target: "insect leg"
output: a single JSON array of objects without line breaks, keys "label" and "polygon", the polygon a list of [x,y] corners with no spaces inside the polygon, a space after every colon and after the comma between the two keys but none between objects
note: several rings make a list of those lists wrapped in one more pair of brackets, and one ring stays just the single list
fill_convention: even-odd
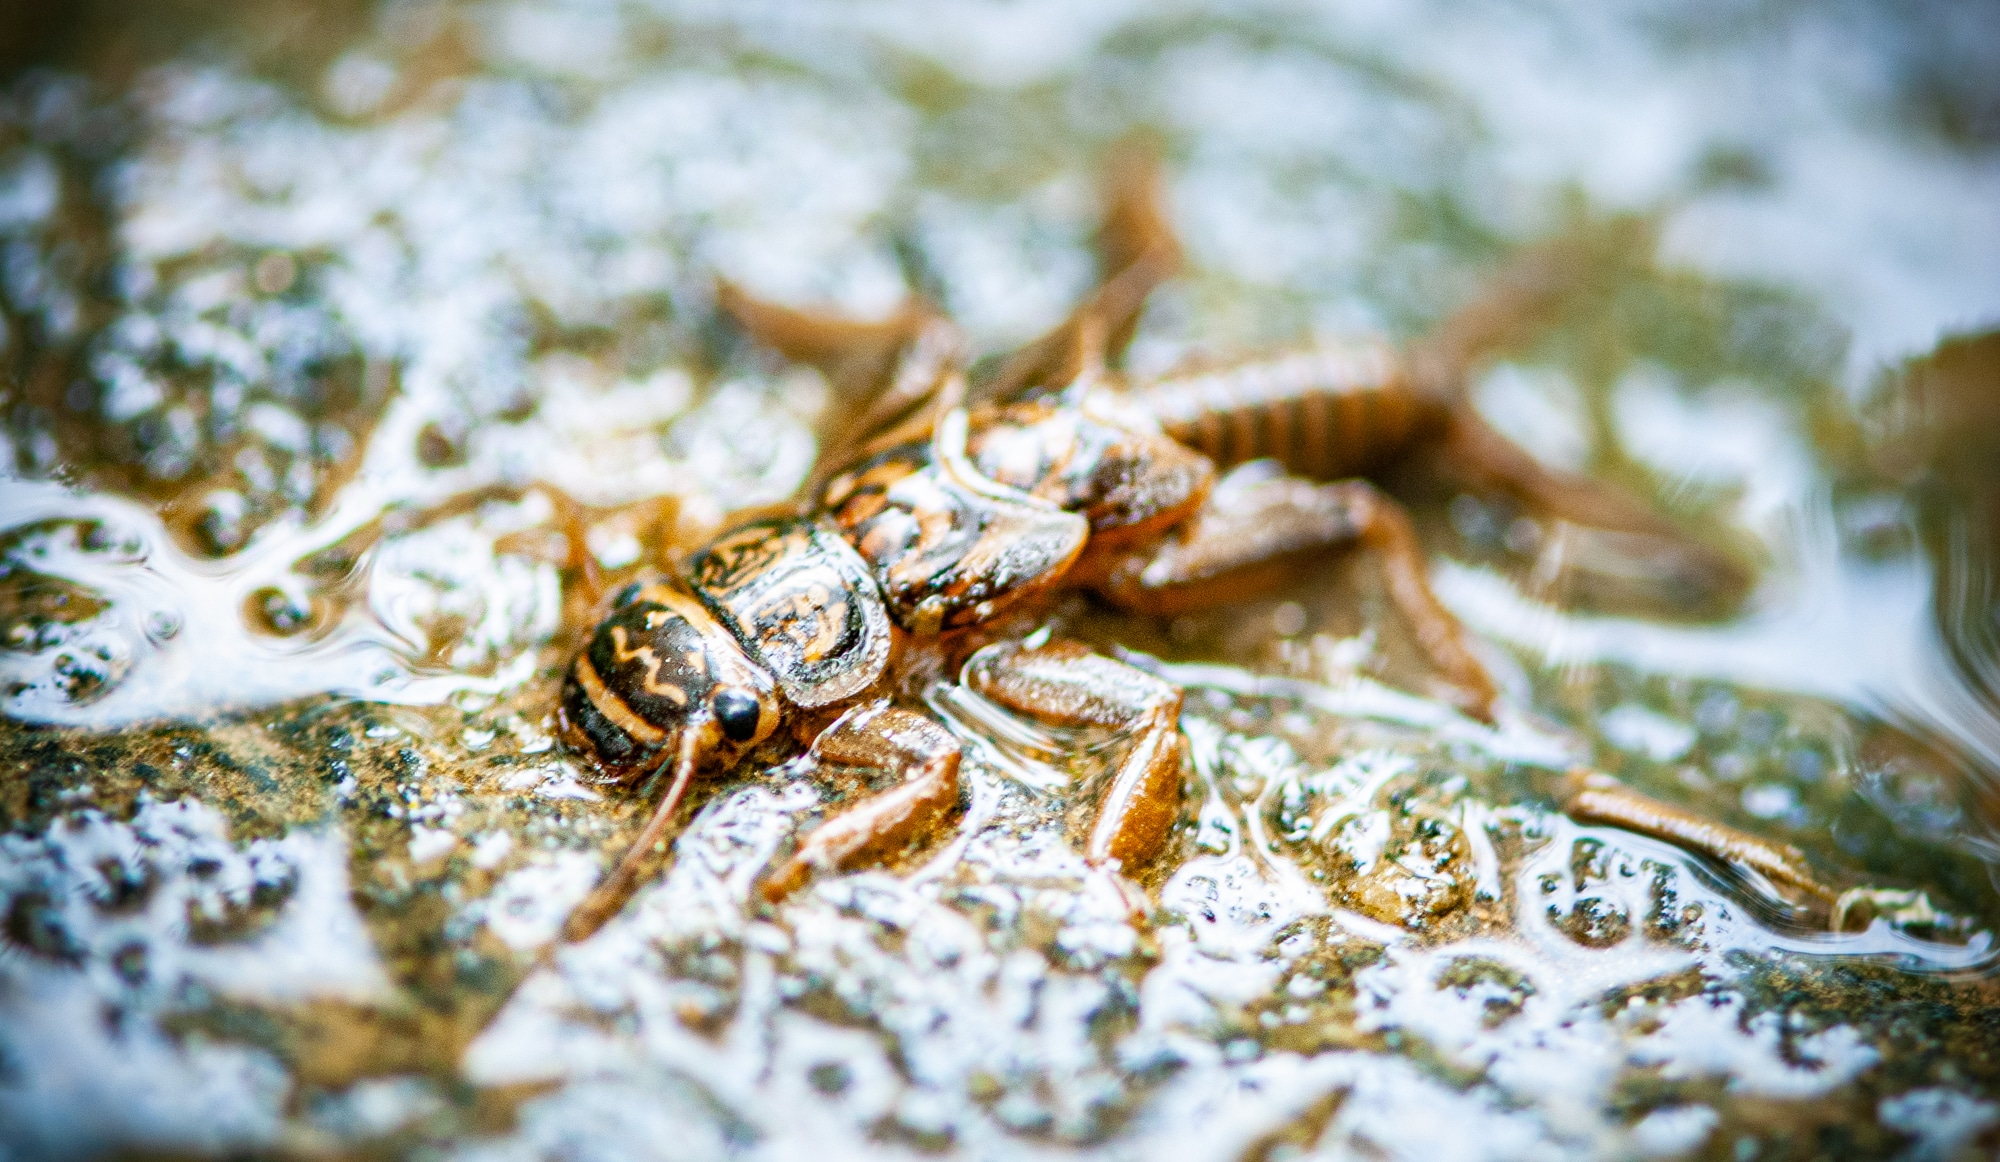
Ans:
[{"label": "insect leg", "polygon": [[1475,716],[1490,720],[1495,689],[1485,670],[1466,646],[1463,629],[1432,593],[1420,544],[1402,507],[1362,480],[1320,485],[1273,473],[1271,464],[1253,464],[1237,469],[1219,482],[1202,512],[1159,545],[1132,553],[1113,565],[1095,584],[1100,593],[1122,609],[1162,616],[1239,600],[1283,583],[1329,550],[1354,544],[1375,550],[1390,600],[1415,636],[1426,657],[1456,693],[1455,701]]},{"label": "insect leg", "polygon": [[891,707],[869,706],[848,712],[819,735],[810,753],[818,763],[883,772],[902,770],[908,774],[903,784],[875,795],[831,819],[806,836],[797,852],[772,872],[762,888],[768,900],[777,901],[803,885],[812,874],[850,867],[896,850],[928,830],[959,802],[960,745],[940,726],[919,714]]},{"label": "insect leg", "polygon": [[977,692],[1011,709],[1052,725],[1112,727],[1128,733],[1133,741],[1103,797],[1084,853],[1091,864],[1130,871],[1156,857],[1180,808],[1183,742],[1178,728],[1182,691],[1158,678],[1070,641],[1055,641],[1033,649],[1009,642],[982,650],[965,666],[964,681]]},{"label": "insect leg", "polygon": [[865,321],[821,311],[802,310],[756,298],[733,283],[719,279],[717,286],[717,303],[749,335],[792,361],[811,364],[836,381],[835,387],[858,389],[875,386],[886,380],[900,351],[935,315],[921,304],[910,302],[883,320]]},{"label": "insect leg", "polygon": [[1463,401],[1472,374],[1483,364],[1519,351],[1561,323],[1580,297],[1606,294],[1624,268],[1647,261],[1657,239],[1657,219],[1625,214],[1585,224],[1517,251],[1483,279],[1478,291],[1406,350],[1409,377],[1423,390],[1445,400]]},{"label": "insect leg", "polygon": [[1062,324],[1009,357],[980,387],[981,400],[1008,402],[1038,387],[1062,387],[1093,370],[1092,363],[1118,363],[1132,337],[1150,292],[1179,268],[1182,253],[1165,208],[1162,176],[1156,155],[1139,145],[1126,145],[1111,158],[1103,188],[1103,213],[1096,239],[1099,283]]},{"label": "insect leg", "polygon": [[1820,905],[1831,905],[1837,894],[1814,876],[1802,852],[1790,845],[1774,842],[1709,820],[1683,808],[1645,796],[1607,774],[1579,769],[1566,776],[1558,793],[1564,812],[1580,822],[1607,824],[1657,838],[1739,869],[1755,873],[1783,891],[1801,895]]},{"label": "insect leg", "polygon": [[[1096,295],[1097,313],[1105,328],[1105,357],[1114,363],[1119,362],[1131,341],[1147,296],[1157,283],[1176,272],[1183,254],[1166,206],[1164,175],[1156,152],[1144,145],[1129,141],[1116,149],[1108,163],[1103,188],[1103,217],[1094,240],[1101,286],[1109,292]],[[1131,271],[1131,286],[1110,289]]]},{"label": "insect leg", "polygon": [[965,342],[957,327],[927,305],[913,301],[883,321],[861,321],[829,313],[801,310],[759,300],[727,281],[718,283],[718,303],[746,332],[790,360],[814,366],[826,376],[833,393],[821,434],[822,464],[849,455],[856,444],[908,416],[938,392],[964,362]]},{"label": "insect leg", "polygon": [[1627,493],[1584,476],[1548,468],[1494,430],[1470,406],[1455,406],[1433,460],[1443,473],[1475,489],[1507,496],[1534,511],[1584,529],[1613,536],[1615,549],[1639,563],[1660,595],[1685,608],[1728,608],[1740,603],[1755,578],[1742,560],[1698,540]]}]

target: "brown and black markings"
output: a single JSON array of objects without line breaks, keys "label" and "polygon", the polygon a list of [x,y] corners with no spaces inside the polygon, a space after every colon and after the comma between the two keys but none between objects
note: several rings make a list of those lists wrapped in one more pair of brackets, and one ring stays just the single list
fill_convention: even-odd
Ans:
[{"label": "brown and black markings", "polygon": [[[1180,691],[1158,678],[1069,641],[990,641],[1002,617],[1059,588],[1084,588],[1120,609],[1160,615],[1255,595],[1335,549],[1366,547],[1379,562],[1389,597],[1455,703],[1490,721],[1496,688],[1429,587],[1421,547],[1400,506],[1357,475],[1420,453],[1447,461],[1464,479],[1652,543],[1698,584],[1740,585],[1742,571],[1628,498],[1545,469],[1486,427],[1463,401],[1466,367],[1550,294],[1552,258],[1539,254],[1405,357],[1380,347],[1289,356],[1127,386],[1111,372],[1150,289],[1173,271],[1179,252],[1159,205],[1157,171],[1127,164],[1116,172],[1100,240],[1104,279],[1065,324],[1004,362],[969,409],[957,333],[934,312],[914,304],[884,323],[859,323],[764,303],[724,286],[721,303],[752,336],[827,373],[844,413],[866,417],[831,438],[804,505],[734,527],[692,553],[678,583],[647,586],[607,616],[568,673],[559,709],[564,742],[630,781],[671,769],[671,785],[623,861],[573,914],[565,934],[580,940],[620,909],[644,874],[694,773],[730,766],[788,722],[815,765],[903,779],[819,824],[763,880],[774,901],[820,874],[879,860],[934,831],[959,801],[959,743],[902,699],[912,663],[946,674],[1011,710],[1053,725],[1109,727],[1127,737],[1084,847],[1087,861],[1115,875],[1139,869],[1161,852],[1181,801]],[[1687,816],[1597,775],[1567,800],[1577,813],[1661,836],[1825,902],[1832,898],[1791,850]]]},{"label": "brown and black markings", "polygon": [[978,477],[964,462],[964,414],[953,413],[934,437],[887,448],[834,478],[823,495],[827,520],[851,543],[877,579],[896,623],[915,635],[929,636],[979,625],[1058,580],[1081,553],[1092,532],[1087,519],[1039,497]]},{"label": "brown and black markings", "polygon": [[698,552],[688,563],[687,578],[692,590],[757,661],[774,677],[791,705],[810,710],[849,700],[879,685],[887,672],[893,645],[890,624],[881,593],[863,560],[841,536],[812,517],[780,517],[751,523],[729,532]]},{"label": "brown and black markings", "polygon": [[628,854],[569,921],[571,933],[598,926],[609,913],[597,914],[609,900],[628,897],[645,866],[647,856],[662,839],[676,805],[694,774],[704,767],[727,766],[768,738],[779,724],[781,711],[776,680],[751,660],[705,608],[684,592],[659,584],[632,588],[600,626],[572,665],[564,685],[558,717],[562,739],[570,749],[596,755],[605,768],[629,782],[671,765],[674,782]]}]

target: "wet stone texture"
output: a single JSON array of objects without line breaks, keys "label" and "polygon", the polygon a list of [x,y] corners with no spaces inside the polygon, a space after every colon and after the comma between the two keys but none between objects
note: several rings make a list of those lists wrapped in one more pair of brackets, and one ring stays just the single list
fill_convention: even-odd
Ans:
[{"label": "wet stone texture", "polygon": [[[1997,317],[1993,108],[1980,9],[1517,7],[1481,17],[1410,2],[1349,14],[1303,6],[827,6],[796,13],[581,0],[292,7],[277,2],[0,18],[0,1158],[283,1156],[510,1158],[1979,1158],[2000,1150],[1994,718],[1925,617],[1961,565],[1925,554],[1923,472],[1883,470],[1866,411],[1948,327]],[[1035,726],[942,675],[911,697],[966,745],[960,812],[883,867],[823,878],[777,906],[754,889],[773,859],[864,787],[817,774],[781,743],[696,788],[663,869],[593,938],[561,944],[562,923],[640,828],[656,792],[611,786],[552,738],[560,674],[598,614],[576,591],[554,486],[584,505],[587,551],[614,587],[701,541],[729,511],[791,496],[810,469],[829,385],[750,346],[716,314],[715,275],[774,298],[881,315],[914,292],[945,306],[988,358],[1052,326],[1090,281],[1095,179],[1114,141],[1155,142],[1190,266],[1149,308],[1128,361],[1134,374],[1316,339],[1419,336],[1524,244],[1569,236],[1591,286],[1473,385],[1488,418],[1549,462],[1617,481],[1760,567],[1743,609],[1709,610],[1619,546],[1501,499],[1406,488],[1439,581],[1504,690],[1494,728],[1451,712],[1367,567],[1332,560],[1286,592],[1161,622],[1064,599],[1046,622],[1184,688],[1185,797],[1164,857],[1139,875],[1148,917],[1078,854],[1121,738]],[[1801,852],[1845,896],[1832,925],[1754,877],[1556,809],[1564,777],[1579,765]]]}]

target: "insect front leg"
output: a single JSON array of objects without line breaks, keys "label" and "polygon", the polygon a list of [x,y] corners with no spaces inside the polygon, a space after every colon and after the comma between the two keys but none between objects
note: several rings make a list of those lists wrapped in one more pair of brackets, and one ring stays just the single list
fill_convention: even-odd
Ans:
[{"label": "insect front leg", "polygon": [[1086,859],[1094,865],[1128,872],[1151,861],[1159,853],[1180,806],[1183,741],[1178,728],[1182,691],[1158,678],[1072,642],[1058,641],[1031,648],[1013,643],[991,646],[974,655],[964,671],[965,684],[994,702],[1050,725],[1108,727],[1127,733],[1133,741],[1102,798],[1085,850]]},{"label": "insect front leg", "polygon": [[927,305],[914,300],[886,319],[868,322],[825,312],[800,310],[755,298],[729,282],[718,285],[718,303],[749,335],[790,360],[814,366],[826,377],[833,395],[821,424],[821,456],[812,478],[819,480],[866,439],[914,415],[922,404],[932,401],[965,360],[965,340],[955,325]]},{"label": "insect front leg", "polygon": [[1420,544],[1402,507],[1362,480],[1320,485],[1278,474],[1270,463],[1243,465],[1220,481],[1201,512],[1160,544],[1125,555],[1093,583],[1112,604],[1134,612],[1164,616],[1241,600],[1284,583],[1332,549],[1353,545],[1374,549],[1391,603],[1413,632],[1422,651],[1454,693],[1454,700],[1471,714],[1489,721],[1496,692],[1488,673],[1467,647],[1463,628],[1431,591]]},{"label": "insect front leg", "polygon": [[778,901],[804,884],[816,872],[828,872],[852,867],[895,851],[931,829],[959,802],[960,745],[942,727],[922,716],[905,710],[877,705],[849,711],[820,734],[811,748],[811,756],[818,764],[857,768],[875,773],[906,772],[905,781],[832,818],[805,837],[797,852],[772,872],[763,889],[768,900]]}]

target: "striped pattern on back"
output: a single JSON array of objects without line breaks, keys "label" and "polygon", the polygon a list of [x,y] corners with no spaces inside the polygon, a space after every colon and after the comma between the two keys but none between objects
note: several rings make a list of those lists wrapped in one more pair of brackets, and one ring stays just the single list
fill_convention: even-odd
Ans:
[{"label": "striped pattern on back", "polygon": [[1344,348],[1325,348],[1192,375],[1172,376],[1137,386],[1132,400],[1177,441],[1196,449],[1225,468],[1254,459],[1274,458],[1293,472],[1313,479],[1332,480],[1358,475],[1401,452],[1413,435],[1443,413],[1438,404],[1408,387],[1396,356],[1386,347],[1373,345]]}]

